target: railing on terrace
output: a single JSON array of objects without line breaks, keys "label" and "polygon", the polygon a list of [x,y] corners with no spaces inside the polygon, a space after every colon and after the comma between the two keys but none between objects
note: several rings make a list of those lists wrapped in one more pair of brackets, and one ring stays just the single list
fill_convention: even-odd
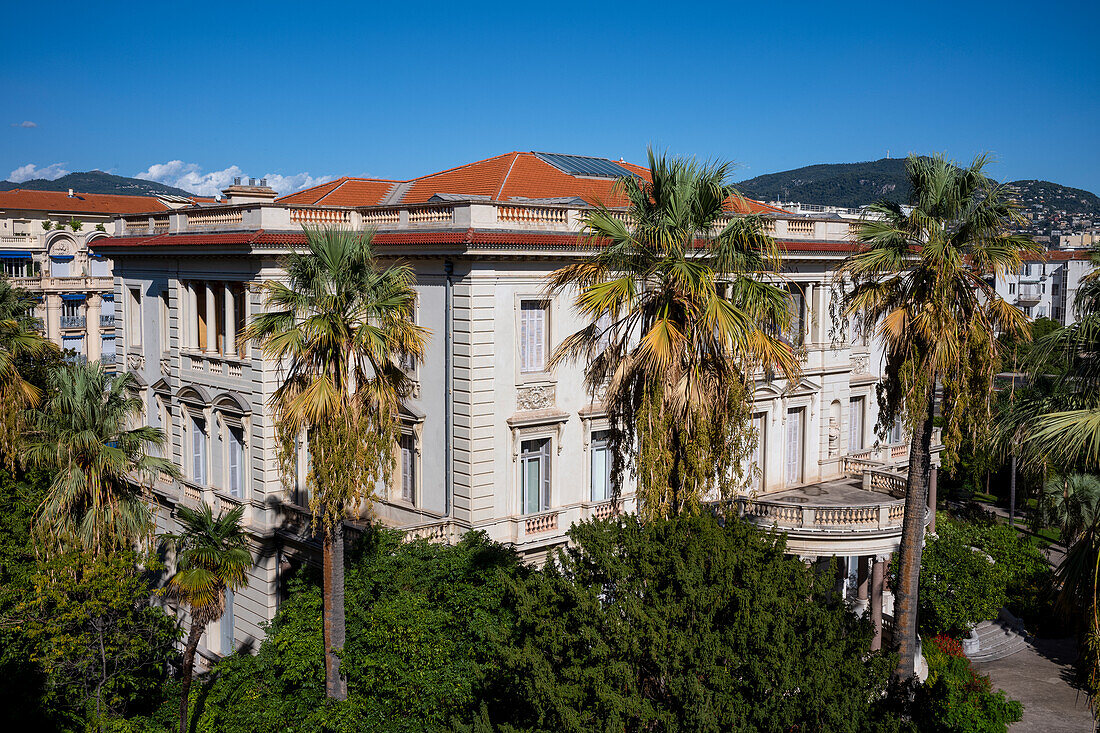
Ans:
[{"label": "railing on terrace", "polygon": [[904,515],[904,500],[888,500],[873,504],[849,506],[823,505],[802,505],[751,497],[739,497],[735,500],[738,513],[757,524],[785,529],[812,530],[820,531],[857,530],[875,531],[900,528]]},{"label": "railing on terrace", "polygon": [[86,316],[76,316],[62,315],[60,318],[60,327],[64,329],[85,328],[86,326]]},{"label": "railing on terrace", "polygon": [[[250,203],[196,207],[177,210],[165,215],[128,216],[117,220],[116,233],[127,236],[204,231],[238,231],[242,230],[295,231],[306,225],[358,228],[372,227],[385,230],[456,227],[463,228],[548,231],[577,234],[583,227],[582,219],[591,209],[574,205],[531,202],[447,201],[397,206],[348,207],[288,205],[273,203]],[[763,223],[765,231],[779,238],[818,239],[825,241],[846,241],[859,222],[823,221],[793,215],[765,216]],[[606,210],[609,216],[629,226],[632,222],[630,212],[625,209]],[[725,226],[735,215],[727,214],[718,218],[716,226]]]},{"label": "railing on terrace", "polygon": [[100,323],[101,327],[113,327],[115,324],[115,318],[116,318],[114,314],[100,314]]}]

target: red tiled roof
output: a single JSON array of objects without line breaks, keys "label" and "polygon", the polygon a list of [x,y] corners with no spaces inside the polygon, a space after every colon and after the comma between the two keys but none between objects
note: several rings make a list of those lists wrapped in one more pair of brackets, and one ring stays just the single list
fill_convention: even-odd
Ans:
[{"label": "red tiled roof", "polygon": [[386,195],[400,182],[392,180],[344,177],[334,181],[288,195],[276,200],[281,204],[292,204],[336,206],[368,206],[381,204]]},{"label": "red tiled roof", "polygon": [[[556,198],[579,197],[591,205],[600,203],[613,207],[626,206],[626,200],[615,192],[616,179],[580,177],[565,173],[531,152],[511,152],[402,182],[381,179],[343,178],[281,198],[279,203],[345,206],[370,206],[379,204],[398,183],[411,184],[396,203],[402,205],[424,203],[437,194],[454,194],[486,197],[492,200],[508,201],[514,198]],[[753,200],[732,198],[727,202],[729,210],[741,213],[787,213],[782,210]],[[621,161],[624,168],[648,180],[650,174],[647,168]]]},{"label": "red tiled roof", "polygon": [[76,193],[70,198],[66,192],[15,189],[0,193],[0,209],[11,210],[27,210],[69,213],[132,214],[167,210],[169,207],[156,197],[107,194]]}]

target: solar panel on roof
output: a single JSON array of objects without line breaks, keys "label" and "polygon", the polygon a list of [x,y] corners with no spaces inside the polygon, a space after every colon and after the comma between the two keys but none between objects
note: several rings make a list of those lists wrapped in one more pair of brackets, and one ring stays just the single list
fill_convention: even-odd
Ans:
[{"label": "solar panel on roof", "polygon": [[567,174],[576,176],[610,178],[615,179],[634,175],[631,171],[608,159],[564,154],[539,153],[534,154],[545,162]]}]

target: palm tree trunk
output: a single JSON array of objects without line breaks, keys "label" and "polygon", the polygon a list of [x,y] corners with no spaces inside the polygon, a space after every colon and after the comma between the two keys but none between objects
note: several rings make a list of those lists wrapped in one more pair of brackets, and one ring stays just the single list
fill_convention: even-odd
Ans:
[{"label": "palm tree trunk", "polygon": [[196,622],[193,616],[183,658],[182,666],[183,678],[181,690],[180,715],[180,724],[179,733],[187,733],[187,728],[189,708],[189,692],[192,684],[194,660],[198,643],[204,629],[205,624]]},{"label": "palm tree trunk", "polygon": [[332,532],[324,532],[323,539],[324,626],[326,693],[327,697],[338,700],[345,700],[347,696],[346,681],[341,677],[338,652],[342,652],[346,633],[344,598],[344,545],[342,520],[337,519]]},{"label": "palm tree trunk", "polygon": [[899,550],[898,574],[894,608],[896,640],[898,644],[899,658],[895,676],[902,681],[912,677],[918,652],[917,625],[918,586],[923,544],[931,461],[930,447],[935,401],[935,386],[934,381],[930,389],[926,416],[917,424],[911,445],[904,518]]}]

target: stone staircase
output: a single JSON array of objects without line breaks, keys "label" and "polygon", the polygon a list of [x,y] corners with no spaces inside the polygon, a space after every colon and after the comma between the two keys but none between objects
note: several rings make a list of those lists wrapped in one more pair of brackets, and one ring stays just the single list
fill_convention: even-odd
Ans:
[{"label": "stone staircase", "polygon": [[[972,662],[977,663],[999,660],[1021,651],[1029,645],[1026,633],[1018,622],[1013,624],[1014,620],[1003,619],[1003,614],[1001,619],[980,622],[974,629],[970,638],[963,642],[964,651]],[[971,651],[975,637],[977,641],[977,648]]]}]

